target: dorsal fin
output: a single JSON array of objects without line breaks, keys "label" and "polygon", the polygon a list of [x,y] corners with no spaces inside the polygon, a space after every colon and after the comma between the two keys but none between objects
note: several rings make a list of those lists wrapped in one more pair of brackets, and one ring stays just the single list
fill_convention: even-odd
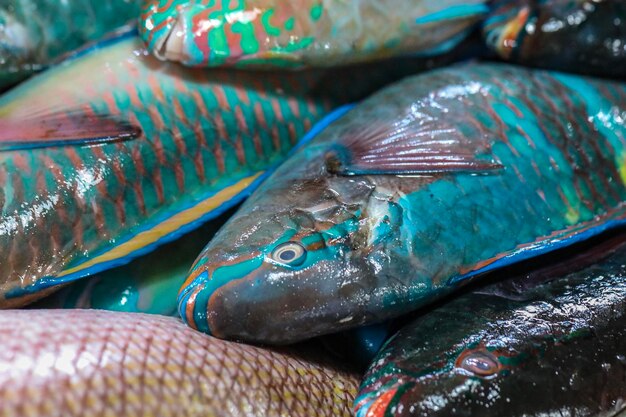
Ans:
[{"label": "dorsal fin", "polygon": [[0,118],[0,152],[39,148],[65,146],[80,146],[96,144],[117,142],[134,139],[141,135],[141,129],[117,116],[107,115],[88,114],[80,111],[72,112],[55,112],[47,114],[22,117],[12,117]]},{"label": "dorsal fin", "polygon": [[340,143],[345,151],[331,156],[328,161],[330,170],[343,175],[364,175],[377,174],[404,175],[463,171],[480,173],[502,168],[502,166],[490,156],[491,139],[482,137],[469,139],[456,127],[437,119],[408,117],[391,121],[374,120],[355,130],[350,131],[341,138]]}]

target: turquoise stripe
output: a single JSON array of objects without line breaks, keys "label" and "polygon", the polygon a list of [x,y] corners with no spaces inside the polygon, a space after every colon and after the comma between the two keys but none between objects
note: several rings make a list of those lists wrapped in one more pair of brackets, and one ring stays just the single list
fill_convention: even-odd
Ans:
[{"label": "turquoise stripe", "polygon": [[424,24],[436,23],[447,20],[463,18],[487,13],[490,9],[484,4],[474,4],[470,5],[459,5],[450,7],[424,16],[417,18],[415,22],[419,25]]}]

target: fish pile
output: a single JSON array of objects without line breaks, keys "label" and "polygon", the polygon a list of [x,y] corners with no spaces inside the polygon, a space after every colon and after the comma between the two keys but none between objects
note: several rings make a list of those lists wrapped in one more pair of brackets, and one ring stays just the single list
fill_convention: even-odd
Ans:
[{"label": "fish pile", "polygon": [[109,0],[105,1],[21,0],[0,5],[0,89],[9,89],[0,96],[0,336],[0,417],[88,416],[361,417],[440,416],[626,416],[626,0],[413,0],[355,1],[325,0]]}]

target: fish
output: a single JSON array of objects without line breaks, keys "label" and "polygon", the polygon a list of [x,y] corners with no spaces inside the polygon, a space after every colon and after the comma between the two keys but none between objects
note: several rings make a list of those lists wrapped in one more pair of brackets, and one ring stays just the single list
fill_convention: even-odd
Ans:
[{"label": "fish", "polygon": [[215,233],[236,210],[231,208],[216,218],[209,221],[197,229],[138,258],[125,265],[98,273],[86,279],[77,280],[28,307],[36,309],[92,309],[173,316],[178,316],[177,293],[186,278],[187,274],[197,255]]},{"label": "fish", "polygon": [[132,29],[89,49],[16,87],[0,98],[0,297],[0,308],[16,307],[37,300],[64,284],[126,263],[190,231],[242,201],[289,153],[298,140],[331,110],[363,97],[383,85],[424,66],[424,60],[402,60],[403,67],[391,62],[361,66],[283,74],[197,70],[159,61],[149,55]]},{"label": "fish", "polygon": [[[388,341],[372,362],[362,382],[354,407],[355,417],[428,416],[543,416],[552,415],[575,416],[616,416],[626,412],[626,295],[626,249],[622,235],[622,246],[605,259],[576,271],[543,277],[544,282],[530,288],[525,284],[526,276],[503,275],[506,279],[461,295],[414,318]],[[527,287],[522,291],[512,291],[518,286]]]},{"label": "fish", "polygon": [[585,240],[626,223],[626,85],[620,82],[494,63],[464,63],[409,77],[377,92],[327,125],[318,125],[319,134],[298,149],[249,198],[228,222],[222,227],[199,256],[179,294],[179,314],[192,327],[217,337],[269,344],[283,344],[383,321],[411,312],[481,278],[485,273]]},{"label": "fish", "polygon": [[12,0],[0,3],[0,90],[20,81],[35,72],[55,63],[59,57],[90,42],[96,41],[109,32],[137,19],[140,13],[141,0],[97,0],[75,1],[49,0]]},{"label": "fish", "polygon": [[93,310],[0,310],[0,337],[4,344],[0,357],[0,417],[91,417],[117,415],[129,417],[140,416],[213,416],[236,417],[255,416],[278,417],[320,417],[351,416],[350,408],[358,385],[358,378],[353,372],[344,369],[315,348],[308,346],[278,350],[272,350],[219,340],[192,330],[174,317]]},{"label": "fish", "polygon": [[582,0],[545,0],[541,1],[517,0],[498,0],[491,3],[491,10],[484,22],[482,30],[486,44],[501,58],[512,62],[550,69],[624,79],[626,75],[626,2],[606,0],[589,2]]},{"label": "fish", "polygon": [[141,36],[150,51],[160,59],[176,61],[188,66],[207,67],[233,66],[245,68],[284,69],[334,66],[398,56],[427,56],[440,54],[450,50],[468,35],[475,25],[486,15],[488,8],[485,0],[399,1],[395,0],[373,1],[306,0],[291,3],[277,0],[240,0],[232,2],[221,0],[210,2],[195,0],[148,0],[143,5],[139,26]]}]

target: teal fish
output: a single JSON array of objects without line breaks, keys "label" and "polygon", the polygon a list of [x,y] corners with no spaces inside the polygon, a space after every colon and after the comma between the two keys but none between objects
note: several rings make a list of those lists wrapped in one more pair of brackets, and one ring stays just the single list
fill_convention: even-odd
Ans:
[{"label": "teal fish", "polygon": [[496,0],[491,3],[492,10],[484,22],[483,31],[487,45],[505,60],[552,69],[605,76],[626,78],[626,2],[622,0],[601,0],[597,1],[575,0]]},{"label": "teal fish", "polygon": [[96,41],[106,33],[131,21],[136,19],[140,12],[140,0],[90,0],[74,1],[52,0],[6,0],[0,4],[0,90],[51,64],[60,56],[75,49],[88,42]]},{"label": "teal fish", "polygon": [[139,26],[142,37],[151,52],[161,59],[177,61],[189,66],[213,67],[217,66],[301,68],[306,67],[325,67],[404,55],[435,55],[450,50],[464,38],[488,10],[485,0],[403,0],[368,0],[355,2],[339,0],[300,0],[296,2],[273,0],[204,1],[196,0],[149,0],[144,3]]},{"label": "teal fish", "polygon": [[0,417],[106,417],[113,416],[136,417],[218,417],[351,417],[351,407],[358,385],[358,376],[326,356],[314,345],[272,350],[216,339],[192,330],[175,318],[162,316],[91,310],[11,310],[0,312],[0,339],[4,342],[0,354]]},{"label": "teal fish", "polygon": [[552,276],[555,280],[526,289],[529,276],[516,277],[472,291],[419,316],[399,331],[384,347],[373,361],[365,377],[355,404],[356,417],[445,416],[596,416],[615,416],[626,411],[626,249],[622,235],[622,247],[605,260],[575,272]]},{"label": "teal fish", "polygon": [[136,35],[131,33],[107,41],[100,47],[92,48],[17,87],[0,99],[0,295],[0,307],[14,306],[43,296],[42,291],[117,266],[179,236],[241,201],[271,168],[283,160],[297,140],[332,109],[363,96],[391,80],[418,68],[416,59],[399,68],[392,63],[364,67],[279,74],[259,74],[243,72],[194,70],[156,60],[145,51]]},{"label": "teal fish", "polygon": [[179,296],[181,316],[193,327],[220,337],[268,343],[285,343],[385,320],[412,311],[480,277],[483,273],[583,240],[626,222],[626,85],[617,82],[496,64],[465,64],[438,70],[406,79],[375,94],[331,124],[280,167],[243,205],[200,254]]}]

